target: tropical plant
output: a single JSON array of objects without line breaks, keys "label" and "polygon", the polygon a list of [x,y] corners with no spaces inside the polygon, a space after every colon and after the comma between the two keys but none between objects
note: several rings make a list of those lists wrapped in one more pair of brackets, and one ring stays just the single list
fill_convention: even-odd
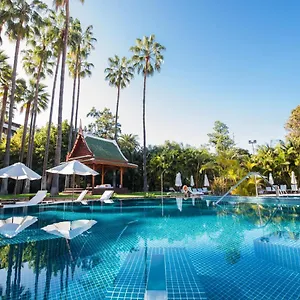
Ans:
[{"label": "tropical plant", "polygon": [[[30,167],[32,163],[32,159],[34,143],[34,139],[36,124],[36,120],[38,109],[39,94],[41,91],[39,87],[41,80],[45,78],[47,74],[52,74],[52,64],[50,60],[52,56],[52,45],[53,33],[49,19],[44,19],[42,23],[30,33],[27,43],[30,47],[28,50],[22,51],[23,55],[23,65],[24,69],[28,75],[32,75],[35,81],[35,89],[32,91],[34,96],[32,100],[31,118],[31,122],[29,139],[27,155],[26,164]],[[24,143],[20,153],[20,161],[23,161],[24,153]],[[24,129],[24,135],[26,135],[27,126]],[[43,84],[42,91],[45,87]]]},{"label": "tropical plant", "polygon": [[118,142],[123,153],[128,154],[125,156],[130,157],[130,155],[139,149],[140,145],[138,141],[138,136],[134,134],[122,134],[119,139]]},{"label": "tropical plant", "polygon": [[117,142],[118,124],[118,116],[119,106],[120,94],[120,90],[125,88],[129,85],[131,80],[134,76],[134,69],[131,65],[131,63],[126,57],[122,57],[122,59],[120,59],[116,54],[114,57],[110,57],[108,60],[109,64],[109,67],[105,69],[106,76],[105,79],[108,80],[110,85],[117,88],[117,95],[115,119],[115,133],[114,138]]},{"label": "tropical plant", "polygon": [[[0,7],[1,11],[0,16],[0,21],[1,27],[6,26],[6,34],[8,35],[9,39],[15,41],[15,50],[12,77],[10,100],[8,124],[8,132],[6,141],[6,145],[4,161],[4,166],[8,166],[10,161],[10,151],[11,129],[13,116],[13,112],[15,103],[15,96],[17,72],[18,59],[19,55],[21,39],[22,40],[27,37],[28,37],[31,29],[34,24],[40,24],[41,18],[38,12],[46,9],[47,5],[39,0],[26,1],[22,0],[3,0]],[[6,191],[6,183],[4,183],[2,188],[5,193]]]},{"label": "tropical plant", "polygon": [[162,63],[164,58],[162,53],[165,49],[165,47],[158,43],[155,39],[155,35],[150,35],[149,37],[145,36],[141,39],[140,38],[136,39],[136,45],[130,48],[133,53],[132,59],[134,68],[136,69],[139,74],[142,73],[144,77],[143,96],[143,175],[144,181],[143,188],[145,192],[148,191],[147,174],[146,164],[147,162],[147,155],[146,132],[146,80],[148,76],[154,75],[155,71],[160,71]]},{"label": "tropical plant", "polygon": [[[20,161],[22,162],[24,155],[25,144],[26,140],[26,136],[29,118],[30,114],[31,116],[31,123],[33,122],[34,114],[33,108],[33,104],[35,99],[36,91],[36,83],[32,78],[29,83],[29,86],[25,93],[25,98],[20,108],[21,113],[25,112],[23,130],[22,140],[20,152]],[[46,90],[47,86],[41,83],[39,85],[38,95],[37,108],[36,106],[37,111],[35,112],[39,113],[47,109],[49,100],[49,95],[47,91]]]}]

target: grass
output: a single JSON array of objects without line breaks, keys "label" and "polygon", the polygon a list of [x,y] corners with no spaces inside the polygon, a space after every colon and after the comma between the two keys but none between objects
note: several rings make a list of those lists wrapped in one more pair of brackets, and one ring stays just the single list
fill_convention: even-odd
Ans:
[{"label": "grass", "polygon": [[[153,198],[161,196],[161,192],[155,191],[157,192],[147,192],[149,193],[142,192],[138,192],[127,194],[114,194],[113,198],[119,199],[144,198]],[[31,194],[21,194],[13,195],[15,194],[4,195],[0,195],[0,201],[17,200],[19,200],[17,199],[23,200],[27,198],[28,200],[36,194],[32,193],[29,193]],[[68,194],[60,193],[60,194],[52,198],[72,199],[72,194]],[[98,199],[102,196],[100,195],[88,195],[84,198],[91,199]],[[164,196],[171,195],[168,193],[163,193]],[[76,194],[74,194],[74,199],[75,199],[79,196]],[[50,194],[47,194],[47,197],[50,197]]]}]

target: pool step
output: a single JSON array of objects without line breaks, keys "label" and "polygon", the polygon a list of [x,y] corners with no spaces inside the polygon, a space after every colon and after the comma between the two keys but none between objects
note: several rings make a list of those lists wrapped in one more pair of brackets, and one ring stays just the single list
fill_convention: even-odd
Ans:
[{"label": "pool step", "polygon": [[[162,299],[175,300],[179,299],[183,300],[194,299],[207,299],[206,294],[200,279],[196,272],[188,254],[184,248],[143,248],[139,250],[129,253],[122,266],[116,278],[113,286],[107,290],[105,299],[134,299],[139,300]],[[159,296],[155,298],[148,298],[151,296]]]},{"label": "pool step", "polygon": [[165,263],[165,261],[164,254],[153,254],[150,261],[149,266],[149,273],[147,283],[146,291],[144,299],[147,300],[167,300],[168,298],[166,287]]},{"label": "pool step", "polygon": [[114,286],[107,289],[107,291],[105,299],[127,299],[144,300],[144,296],[146,287],[145,272],[146,272],[145,265],[145,259],[146,257],[144,249],[139,249],[141,250],[134,251],[128,254],[114,282]]},{"label": "pool step", "polygon": [[168,296],[168,299],[173,300],[178,299],[182,300],[195,299],[199,300],[203,299],[207,299],[207,297],[203,286],[200,277],[199,277],[185,248],[165,248],[166,268],[166,280]]}]

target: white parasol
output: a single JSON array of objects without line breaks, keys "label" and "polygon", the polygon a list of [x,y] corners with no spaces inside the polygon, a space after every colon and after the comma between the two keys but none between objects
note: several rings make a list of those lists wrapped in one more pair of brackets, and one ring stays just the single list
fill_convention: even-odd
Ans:
[{"label": "white parasol", "polygon": [[180,187],[182,186],[181,174],[179,171],[176,175],[175,182],[175,186]]},{"label": "white parasol", "polygon": [[99,174],[99,173],[80,162],[76,160],[74,160],[72,161],[66,162],[59,165],[55,167],[48,170],[46,171],[49,173],[54,173],[64,175],[77,175],[86,176],[91,175],[95,176]]},{"label": "white parasol", "polygon": [[292,171],[291,178],[291,184],[293,185],[297,185],[297,182],[296,177],[294,171]]},{"label": "white parasol", "polygon": [[71,160],[73,161],[66,162],[59,165],[53,168],[47,170],[48,173],[51,173],[65,175],[73,175],[73,190],[72,199],[73,201],[74,193],[74,189],[75,175],[88,176],[90,175],[95,176],[99,174],[99,173],[85,165],[79,161],[75,160]]},{"label": "white parasol", "polygon": [[193,175],[191,175],[190,182],[190,186],[193,187],[194,187],[195,184],[194,181]]},{"label": "white parasol", "polygon": [[205,187],[209,187],[210,185],[207,174],[205,174],[204,177],[204,182],[203,186]]},{"label": "white parasol", "polygon": [[271,185],[274,185],[274,180],[272,174],[273,173],[269,173],[269,180],[268,180]]},{"label": "white parasol", "polygon": [[16,163],[7,167],[0,169],[0,178],[11,178],[17,180],[29,179],[30,180],[36,180],[41,179],[41,176],[32,170],[22,163],[21,162],[17,162],[19,163]]}]

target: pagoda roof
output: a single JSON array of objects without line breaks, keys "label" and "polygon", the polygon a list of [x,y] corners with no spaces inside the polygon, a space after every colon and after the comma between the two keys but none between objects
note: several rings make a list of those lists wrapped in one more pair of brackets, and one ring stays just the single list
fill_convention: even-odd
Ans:
[{"label": "pagoda roof", "polygon": [[129,163],[126,157],[124,156],[115,140],[111,140],[102,138],[80,131],[77,136],[76,140],[73,147],[71,151],[67,157],[67,161],[77,159],[81,161],[86,163],[93,162],[103,164],[118,166],[122,166],[136,169],[137,165]]}]

